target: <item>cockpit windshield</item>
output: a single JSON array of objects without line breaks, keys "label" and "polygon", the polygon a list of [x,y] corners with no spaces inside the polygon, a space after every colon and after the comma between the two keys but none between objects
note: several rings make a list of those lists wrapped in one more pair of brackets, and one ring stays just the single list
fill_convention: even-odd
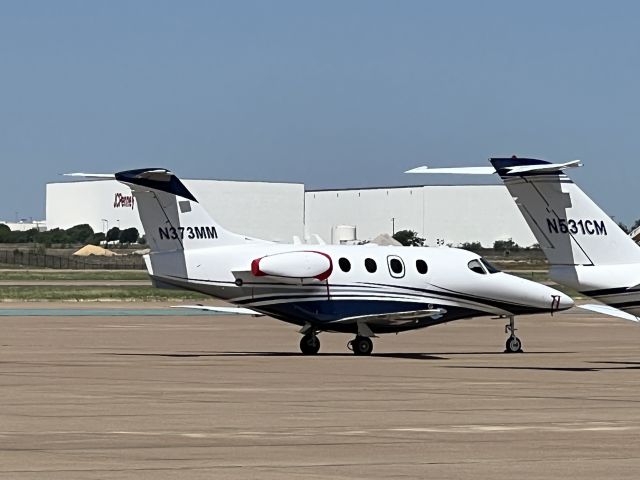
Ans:
[{"label": "cockpit windshield", "polygon": [[498,273],[499,270],[483,258],[471,260],[468,264],[468,268],[474,272],[479,274],[486,275],[487,273],[491,274]]},{"label": "cockpit windshield", "polygon": [[490,274],[498,273],[501,271],[498,269],[486,260],[484,258],[480,258],[480,262],[484,265],[486,269]]},{"label": "cockpit windshield", "polygon": [[480,262],[479,261],[474,259],[475,260],[471,260],[468,264],[468,268],[474,272],[480,274],[484,275],[487,273]]}]

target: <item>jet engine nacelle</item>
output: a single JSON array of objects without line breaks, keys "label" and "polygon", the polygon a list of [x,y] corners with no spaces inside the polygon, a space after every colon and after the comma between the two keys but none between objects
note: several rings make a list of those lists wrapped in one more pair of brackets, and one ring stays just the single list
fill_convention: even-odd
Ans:
[{"label": "jet engine nacelle", "polygon": [[251,264],[251,271],[254,276],[270,276],[303,279],[316,279],[321,281],[326,279],[332,274],[333,266],[330,256],[324,253],[313,251],[293,251],[269,255],[253,260]]}]

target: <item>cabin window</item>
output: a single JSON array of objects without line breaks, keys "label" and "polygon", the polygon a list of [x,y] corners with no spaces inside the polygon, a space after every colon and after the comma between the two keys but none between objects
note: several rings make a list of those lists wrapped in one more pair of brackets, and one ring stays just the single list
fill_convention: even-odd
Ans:
[{"label": "cabin window", "polygon": [[377,265],[375,261],[371,258],[367,258],[364,263],[366,270],[370,273],[375,273],[377,269]]},{"label": "cabin window", "polygon": [[468,268],[474,272],[480,274],[484,275],[487,273],[483,267],[479,260],[475,259],[476,260],[471,260],[468,264]]},{"label": "cabin window", "polygon": [[404,264],[401,258],[396,256],[388,256],[387,259],[389,270],[392,277],[396,278],[400,278],[404,276]]},{"label": "cabin window", "polygon": [[490,274],[498,273],[501,271],[498,269],[486,260],[484,258],[480,258],[480,262],[484,265],[486,269]]},{"label": "cabin window", "polygon": [[349,260],[343,257],[341,258],[340,258],[338,262],[340,269],[344,272],[349,272],[351,268],[351,265]]},{"label": "cabin window", "polygon": [[417,260],[416,261],[416,268],[418,272],[419,273],[424,275],[428,272],[428,268],[427,264],[424,260],[420,259],[419,259]]}]

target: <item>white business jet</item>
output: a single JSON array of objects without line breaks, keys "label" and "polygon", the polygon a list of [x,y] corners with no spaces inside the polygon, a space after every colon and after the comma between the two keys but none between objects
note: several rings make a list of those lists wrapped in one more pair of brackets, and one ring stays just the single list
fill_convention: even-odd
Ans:
[{"label": "white business jet", "polygon": [[347,346],[357,355],[369,355],[373,348],[371,338],[379,334],[406,331],[471,317],[494,316],[509,318],[506,352],[521,352],[521,341],[516,337],[514,316],[520,314],[551,313],[573,307],[573,299],[547,286],[499,272],[478,255],[461,249],[331,245],[280,244],[254,239],[227,231],[213,220],[183,183],[170,171],[163,169],[138,169],[106,175],[70,174],[76,176],[113,178],[129,186],[133,193],[150,250],[144,259],[155,287],[178,288],[200,292],[236,305],[236,307],[188,306],[216,312],[269,316],[302,327],[300,347],[303,354],[316,354],[320,347],[318,332],[342,332],[356,334]]},{"label": "white business jet", "polygon": [[439,168],[418,167],[406,173],[485,174],[498,174],[510,193],[548,260],[550,265],[549,276],[556,282],[570,287],[605,304],[583,305],[578,307],[634,321],[639,323],[640,307],[640,247],[607,215],[564,173],[565,169],[583,166],[579,160],[558,164],[536,159],[511,157],[490,159],[492,166]]}]

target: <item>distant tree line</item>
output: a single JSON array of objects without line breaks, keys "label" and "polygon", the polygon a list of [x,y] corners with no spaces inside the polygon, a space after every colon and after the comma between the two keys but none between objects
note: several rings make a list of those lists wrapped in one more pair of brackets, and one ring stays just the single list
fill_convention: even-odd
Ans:
[{"label": "distant tree line", "polygon": [[122,244],[138,243],[142,240],[139,236],[138,230],[134,227],[121,230],[117,227],[111,228],[106,235],[101,232],[94,232],[90,225],[85,224],[77,225],[68,229],[61,229],[57,228],[45,231],[40,231],[36,228],[24,231],[12,231],[6,224],[0,224],[0,243],[32,243],[41,244],[49,246],[53,245],[74,244],[88,244],[99,245],[103,242],[118,242]]},{"label": "distant tree line", "polygon": [[640,227],[640,219],[638,219],[630,226],[628,226],[622,222],[618,222],[619,227],[626,233],[629,234],[634,230],[639,227]]},{"label": "distant tree line", "polygon": [[423,246],[425,239],[418,236],[417,232],[410,230],[401,230],[396,232],[393,236],[394,239],[404,246]]},{"label": "distant tree line", "polygon": [[[393,238],[405,246],[423,246],[425,242],[424,238],[418,236],[417,232],[410,230],[400,230],[393,235]],[[511,251],[516,252],[522,248],[510,238],[506,240],[496,240],[493,245],[493,250],[501,250],[507,252]],[[479,251],[485,249],[480,242],[476,241],[472,242],[465,242],[459,245],[460,248],[472,251]],[[536,249],[540,247],[537,244],[526,249]]]}]

